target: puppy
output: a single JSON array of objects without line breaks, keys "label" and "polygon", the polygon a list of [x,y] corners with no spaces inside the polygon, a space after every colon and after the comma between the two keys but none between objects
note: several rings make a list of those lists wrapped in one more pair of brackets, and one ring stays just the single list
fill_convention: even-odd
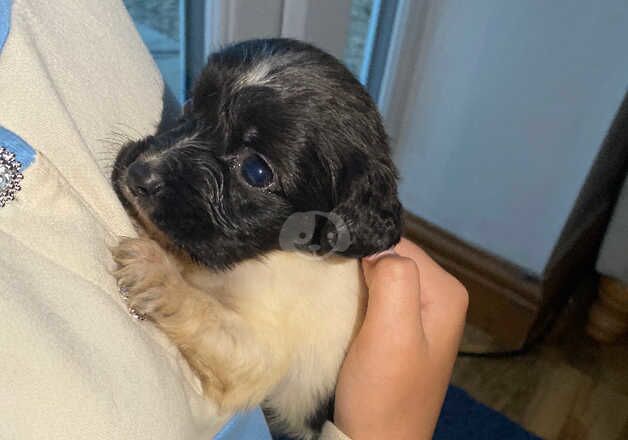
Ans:
[{"label": "puppy", "polygon": [[364,314],[365,291],[358,259],[389,248],[400,240],[401,208],[397,195],[397,176],[380,116],[365,89],[337,59],[305,43],[283,39],[244,41],[211,55],[194,89],[192,101],[175,127],[123,146],[115,162],[111,180],[125,208],[144,229],[148,237],[122,240],[112,253],[120,269],[115,273],[134,313],[152,320],[176,345],[200,379],[205,396],[218,404],[222,411],[233,412],[262,404],[274,431],[308,439],[316,436],[322,424],[325,405],[331,400],[342,359]]}]

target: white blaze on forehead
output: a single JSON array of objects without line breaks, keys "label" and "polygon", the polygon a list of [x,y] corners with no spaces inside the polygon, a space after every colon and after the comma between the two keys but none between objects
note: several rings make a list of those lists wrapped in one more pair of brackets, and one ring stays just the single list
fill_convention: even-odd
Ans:
[{"label": "white blaze on forehead", "polygon": [[236,84],[236,89],[240,89],[247,86],[262,85],[266,83],[270,80],[270,75],[271,66],[269,63],[262,61],[254,66],[241,76],[238,80]]},{"label": "white blaze on forehead", "polygon": [[177,140],[175,144],[167,148],[165,148],[159,151],[151,151],[142,153],[141,157],[147,162],[156,162],[166,155],[173,151],[195,146],[200,146],[199,133],[193,133],[193,134],[186,136],[181,139]]}]

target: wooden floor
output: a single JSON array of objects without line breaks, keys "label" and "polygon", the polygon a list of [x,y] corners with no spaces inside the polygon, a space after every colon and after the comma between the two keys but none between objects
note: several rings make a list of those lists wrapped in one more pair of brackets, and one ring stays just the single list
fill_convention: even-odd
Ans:
[{"label": "wooden floor", "polygon": [[[601,346],[586,336],[584,330],[585,316],[578,319],[562,318],[545,342],[528,354],[519,357],[503,359],[471,358],[460,358],[454,370],[453,383],[464,389],[481,402],[499,411],[541,437],[550,440],[628,440],[628,337],[615,345]],[[475,351],[498,349],[487,335],[473,326],[467,326],[462,349]]]}]

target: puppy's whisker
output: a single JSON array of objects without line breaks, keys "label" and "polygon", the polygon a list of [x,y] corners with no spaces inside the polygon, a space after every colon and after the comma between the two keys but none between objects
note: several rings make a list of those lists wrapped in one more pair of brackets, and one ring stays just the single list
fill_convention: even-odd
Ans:
[{"label": "puppy's whisker", "polygon": [[[134,132],[137,138],[142,138],[146,136],[146,134],[143,134],[139,132],[136,128],[129,125],[123,122],[119,122],[114,124],[114,125],[118,125],[123,127],[121,128],[125,128]],[[128,137],[128,135],[124,134],[124,135]]]}]

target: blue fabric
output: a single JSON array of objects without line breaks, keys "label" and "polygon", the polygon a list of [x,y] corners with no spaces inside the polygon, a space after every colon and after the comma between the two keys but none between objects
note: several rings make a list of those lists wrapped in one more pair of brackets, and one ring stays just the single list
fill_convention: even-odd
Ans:
[{"label": "blue fabric", "polygon": [[[15,153],[17,161],[21,163],[23,171],[31,164],[35,157],[35,153],[34,149],[18,136],[5,128],[0,127],[0,146],[1,146]],[[0,0],[0,54],[9,33],[11,20],[11,0]]]},{"label": "blue fabric", "polygon": [[464,390],[450,385],[434,435],[432,440],[457,440],[461,439],[468,440],[540,440],[540,438],[529,433],[500,413],[474,400]]},{"label": "blue fabric", "polygon": [[10,28],[11,16],[11,0],[0,0],[0,53],[8,36]]},{"label": "blue fabric", "polygon": [[271,440],[271,435],[267,424],[263,414],[260,408],[256,408],[247,412],[238,414],[231,418],[221,430],[214,438],[214,440]]},{"label": "blue fabric", "polygon": [[[6,149],[15,153],[17,161],[21,163],[23,171],[31,164],[35,157],[35,150],[20,137],[8,130],[0,126],[0,146],[6,148]],[[1,2],[5,0],[0,0]]]},{"label": "blue fabric", "polygon": [[[529,433],[500,413],[478,402],[472,398],[463,390],[454,386],[450,386],[447,393],[434,435],[432,440],[541,440],[540,438]],[[287,437],[277,437],[276,440],[294,440]]]}]

